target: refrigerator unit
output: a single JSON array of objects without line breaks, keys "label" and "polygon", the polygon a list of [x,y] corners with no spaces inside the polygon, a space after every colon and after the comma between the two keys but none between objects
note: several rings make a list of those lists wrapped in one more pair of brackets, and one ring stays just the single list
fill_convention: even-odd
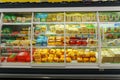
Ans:
[{"label": "refrigerator unit", "polygon": [[80,69],[84,68],[85,69],[119,69],[120,57],[120,52],[119,54],[120,46],[120,40],[119,42],[120,34],[120,13],[118,9],[102,8],[98,9],[99,7],[97,8],[80,8],[82,9],[76,8],[58,8],[58,10],[55,8],[47,8],[33,9],[35,10],[29,9],[4,9],[6,10],[1,9],[0,18],[0,35],[1,33],[0,40],[0,67],[17,68],[15,67],[22,68],[57,68],[68,69],[66,68]]}]

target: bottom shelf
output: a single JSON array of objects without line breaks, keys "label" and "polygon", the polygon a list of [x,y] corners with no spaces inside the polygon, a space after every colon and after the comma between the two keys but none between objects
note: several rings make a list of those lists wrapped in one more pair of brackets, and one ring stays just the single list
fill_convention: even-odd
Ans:
[{"label": "bottom shelf", "polygon": [[[75,68],[80,69],[97,69],[101,68],[102,67],[103,69],[104,67],[102,64],[101,66],[100,68],[99,65],[98,63],[28,63],[16,62],[14,63],[10,62],[8,63],[0,63],[0,68],[56,68],[54,69],[58,68],[62,69],[61,68],[67,69],[65,68],[71,68],[75,69],[73,68],[77,69]],[[120,64],[117,65],[120,66]],[[118,68],[120,68],[119,66]]]},{"label": "bottom shelf", "polygon": [[38,68],[42,69],[40,68],[54,69],[120,69],[120,64],[114,64],[110,63],[100,64],[100,65],[96,63],[78,63],[80,64],[76,63],[65,63],[67,64],[63,63],[31,63],[33,64],[29,63],[21,63],[15,62],[17,63],[2,63],[0,64],[0,68]]},{"label": "bottom shelf", "polygon": [[7,68],[31,68],[30,64],[31,65],[32,64],[28,63],[24,63],[18,62],[13,63],[11,62],[8,63],[4,62],[6,63],[1,63],[1,66],[0,67]]},{"label": "bottom shelf", "polygon": [[67,63],[66,66],[66,68],[78,68],[91,69],[99,69],[99,65],[96,63]]},{"label": "bottom shelf", "polygon": [[65,64],[63,63],[33,63],[31,64],[32,68],[65,68]]},{"label": "bottom shelf", "polygon": [[62,69],[67,68],[77,68],[84,69],[82,68],[87,69],[99,69],[99,67],[97,63],[18,63],[20,62],[13,63],[9,62],[11,63],[1,63],[1,66],[0,67],[5,68],[54,68],[54,69],[58,68]]},{"label": "bottom shelf", "polygon": [[117,64],[113,63],[105,63],[100,65],[100,69],[120,69],[120,63],[115,63]]}]

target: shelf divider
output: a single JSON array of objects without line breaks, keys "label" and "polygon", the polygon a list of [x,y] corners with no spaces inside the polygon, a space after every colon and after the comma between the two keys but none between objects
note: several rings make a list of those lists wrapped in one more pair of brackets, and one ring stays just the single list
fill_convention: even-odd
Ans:
[{"label": "shelf divider", "polygon": [[34,12],[32,12],[31,25],[31,45],[30,43],[31,49],[31,53],[30,51],[31,55],[31,60],[30,65],[32,68],[33,58],[33,44],[32,44],[34,33],[33,35],[34,31],[33,28],[34,24],[33,26],[34,16]]},{"label": "shelf divider", "polygon": [[98,33],[98,65],[100,69],[101,61],[101,38],[100,25],[99,12],[98,10],[96,16],[97,14],[97,21],[98,31],[97,29]]}]

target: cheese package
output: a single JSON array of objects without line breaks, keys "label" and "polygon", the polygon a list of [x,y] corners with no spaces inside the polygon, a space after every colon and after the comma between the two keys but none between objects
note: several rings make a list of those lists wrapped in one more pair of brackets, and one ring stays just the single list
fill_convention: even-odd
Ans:
[{"label": "cheese package", "polygon": [[48,42],[48,45],[51,46],[56,46],[56,43],[54,42]]},{"label": "cheese package", "polygon": [[62,42],[64,39],[64,37],[60,36],[56,36],[56,41],[58,42]]},{"label": "cheese package", "polygon": [[63,46],[64,45],[63,42],[58,42],[60,41],[56,42],[56,46]]},{"label": "cheese package", "polygon": [[49,37],[48,38],[48,42],[52,42],[55,41],[56,37],[55,36],[51,36]]},{"label": "cheese package", "polygon": [[114,57],[103,57],[102,59],[102,63],[113,63],[114,61]]}]

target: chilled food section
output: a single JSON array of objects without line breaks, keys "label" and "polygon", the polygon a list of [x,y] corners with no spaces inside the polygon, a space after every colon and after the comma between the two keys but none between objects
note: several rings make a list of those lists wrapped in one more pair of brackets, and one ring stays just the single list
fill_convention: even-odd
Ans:
[{"label": "chilled food section", "polygon": [[97,66],[99,69],[99,64],[103,64],[108,63],[112,65],[119,63],[120,63],[119,56],[119,43],[120,45],[119,39],[120,35],[119,32],[120,22],[119,24],[120,19],[119,12],[66,12],[15,12],[7,12],[5,13],[1,13],[1,18],[0,35],[1,33],[0,40],[0,46],[1,66],[22,66],[28,66],[32,67],[35,66],[40,67],[47,66],[45,67],[63,65],[64,67],[69,66],[83,66],[83,68],[88,66],[88,68],[91,66]]},{"label": "chilled food section", "polygon": [[34,16],[34,21],[37,22],[64,22],[64,13],[63,12],[57,13],[58,12],[54,13],[35,13]]},{"label": "chilled food section", "polygon": [[[27,59],[28,56],[29,58],[30,59],[30,43],[31,45],[30,40],[30,30],[29,25],[27,26],[22,26],[24,25],[20,26],[15,26],[17,25],[13,26],[14,25],[8,26],[8,25],[6,26],[2,26],[1,31],[2,29],[1,38],[1,55],[5,57],[8,63],[9,62],[30,62],[30,60],[29,61],[25,60]],[[3,60],[2,62],[4,62]]]},{"label": "chilled food section", "polygon": [[31,14],[27,13],[5,13],[3,18],[3,22],[6,23],[30,23],[31,21]]},{"label": "chilled food section", "polygon": [[66,15],[66,22],[96,22],[97,21],[96,14],[95,12],[72,12],[74,13],[70,12],[72,13],[66,13],[65,17]]},{"label": "chilled food section", "polygon": [[101,12],[100,15],[100,21],[101,35],[101,39],[102,43],[101,45],[102,49],[101,54],[102,61],[101,62],[105,64],[106,63],[120,63],[120,59],[119,55],[120,56],[119,52],[120,40],[119,42],[120,36],[120,22],[119,24],[120,20],[120,15],[119,17],[120,13],[118,12],[110,12],[112,13],[105,12]]},{"label": "chilled food section", "polygon": [[2,18],[1,25],[2,23],[1,30],[1,63],[7,64],[8,63],[30,63],[31,61],[31,53],[30,55],[31,51],[30,46],[31,42],[30,44],[31,40],[30,42],[31,36],[31,13],[4,13],[3,15],[2,13]]}]

